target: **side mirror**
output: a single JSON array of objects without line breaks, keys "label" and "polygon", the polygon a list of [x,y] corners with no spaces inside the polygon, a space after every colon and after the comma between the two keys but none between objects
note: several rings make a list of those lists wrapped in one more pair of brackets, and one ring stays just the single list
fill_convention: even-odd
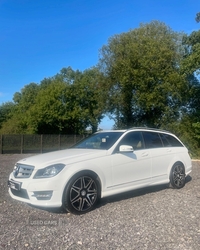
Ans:
[{"label": "side mirror", "polygon": [[132,146],[128,145],[122,145],[119,147],[119,151],[122,152],[133,152],[134,151]]}]

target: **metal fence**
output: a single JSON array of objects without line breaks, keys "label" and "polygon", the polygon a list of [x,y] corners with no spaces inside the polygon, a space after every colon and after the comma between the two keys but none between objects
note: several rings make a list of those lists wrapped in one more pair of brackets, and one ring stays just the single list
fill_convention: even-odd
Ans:
[{"label": "metal fence", "polygon": [[38,153],[42,153],[63,149],[68,148],[72,146],[85,137],[84,135],[48,135],[44,134],[46,135],[0,135],[0,154],[14,154]]}]

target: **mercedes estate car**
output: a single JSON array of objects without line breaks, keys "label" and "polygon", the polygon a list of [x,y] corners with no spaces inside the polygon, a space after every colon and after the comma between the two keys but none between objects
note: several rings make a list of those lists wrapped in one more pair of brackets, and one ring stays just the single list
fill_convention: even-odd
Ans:
[{"label": "mercedes estate car", "polygon": [[10,196],[15,199],[24,202],[37,206],[46,207],[63,207],[69,212],[76,214],[82,214],[91,211],[101,198],[140,188],[169,183],[172,187],[178,189],[184,187],[186,177],[192,170],[191,160],[187,149],[181,141],[173,134],[166,131],[147,128],[135,128],[126,130],[117,130],[101,131],[94,134],[80,142],[71,148],[53,152],[38,155],[23,159],[19,161],[15,164],[13,172],[10,174],[8,182]]}]

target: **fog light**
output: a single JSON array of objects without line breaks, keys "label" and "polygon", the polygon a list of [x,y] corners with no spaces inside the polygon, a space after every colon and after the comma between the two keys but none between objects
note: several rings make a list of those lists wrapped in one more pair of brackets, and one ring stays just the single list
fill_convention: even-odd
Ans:
[{"label": "fog light", "polygon": [[53,192],[54,191],[37,191],[33,192],[35,194],[31,195],[37,198],[37,200],[50,200],[52,196]]}]

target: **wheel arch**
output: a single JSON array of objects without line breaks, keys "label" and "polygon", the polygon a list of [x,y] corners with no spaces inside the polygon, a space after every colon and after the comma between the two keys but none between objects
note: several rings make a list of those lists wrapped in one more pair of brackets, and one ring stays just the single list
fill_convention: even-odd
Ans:
[{"label": "wheel arch", "polygon": [[170,178],[171,172],[174,166],[174,165],[178,164],[182,164],[184,166],[184,170],[186,170],[186,168],[184,163],[181,159],[175,158],[177,159],[173,159],[173,161],[169,164],[168,171],[168,177],[170,181]]},{"label": "wheel arch", "polygon": [[95,178],[96,178],[97,181],[99,185],[99,191],[98,195],[100,199],[101,198],[102,186],[102,182],[99,176],[95,171],[88,169],[82,169],[84,170],[80,170],[73,174],[68,180],[65,184],[62,194],[62,204],[64,200],[64,196],[65,190],[66,189],[69,182],[74,178],[78,177],[82,175],[89,174]]}]

